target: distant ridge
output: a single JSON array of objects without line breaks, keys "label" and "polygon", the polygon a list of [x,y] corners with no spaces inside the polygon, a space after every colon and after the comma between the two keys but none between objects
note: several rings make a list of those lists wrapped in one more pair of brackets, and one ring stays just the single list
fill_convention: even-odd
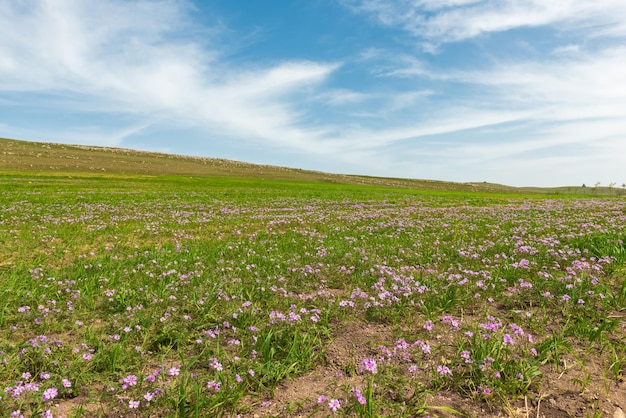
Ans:
[{"label": "distant ridge", "polygon": [[[429,190],[505,193],[568,193],[581,193],[580,188],[557,188],[553,189],[531,188],[517,188],[498,184],[477,182],[469,183],[459,183],[431,180],[407,179],[324,173],[323,172],[276,166],[254,164],[218,158],[200,157],[142,151],[121,148],[37,142],[0,138],[0,174],[23,173],[53,175],[87,175],[92,176],[117,175],[164,176],[184,175],[189,176],[216,176],[280,180],[307,181],[359,185],[370,185]],[[592,191],[583,189],[587,194]]]}]

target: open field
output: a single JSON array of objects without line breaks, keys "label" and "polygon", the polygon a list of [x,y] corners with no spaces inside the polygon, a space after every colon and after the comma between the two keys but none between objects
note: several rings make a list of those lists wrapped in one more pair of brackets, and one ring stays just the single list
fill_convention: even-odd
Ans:
[{"label": "open field", "polygon": [[160,153],[136,151],[127,149],[31,142],[0,138],[0,171],[7,173],[33,173],[63,176],[91,176],[142,175],[146,177],[163,176],[169,175],[239,177],[273,180],[280,180],[359,185],[369,185],[426,190],[503,193],[551,194],[568,195],[626,195],[626,189],[619,187],[581,187],[582,185],[547,188],[528,187],[518,188],[479,181],[475,182],[459,183],[431,180],[386,178],[328,173],[275,166],[259,165],[223,159],[193,157]]},{"label": "open field", "polygon": [[209,416],[329,416],[610,417],[626,408],[626,200],[620,197],[575,198],[422,190],[371,185],[341,184],[320,179],[240,178],[124,173],[108,174],[27,172],[13,167],[0,178],[0,416],[108,417]]}]

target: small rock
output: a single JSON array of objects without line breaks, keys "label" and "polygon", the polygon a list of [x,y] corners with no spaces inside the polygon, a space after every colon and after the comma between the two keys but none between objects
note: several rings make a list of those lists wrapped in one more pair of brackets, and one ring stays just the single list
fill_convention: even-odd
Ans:
[{"label": "small rock", "polygon": [[613,418],[626,418],[626,415],[622,409],[618,407],[614,412],[613,414]]}]

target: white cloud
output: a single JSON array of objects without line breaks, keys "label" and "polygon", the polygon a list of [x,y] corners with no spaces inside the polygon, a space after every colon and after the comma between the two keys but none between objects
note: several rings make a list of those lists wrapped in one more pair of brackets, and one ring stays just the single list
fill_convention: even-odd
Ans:
[{"label": "white cloud", "polygon": [[585,29],[592,33],[618,35],[623,36],[626,32],[626,2],[619,0],[530,0],[526,1],[510,0],[495,1],[491,0],[454,0],[446,1],[428,0],[422,1],[400,0],[392,2],[381,0],[345,0],[342,2],[355,11],[369,15],[384,25],[400,27],[418,37],[430,42],[438,43],[455,42],[486,34],[524,27],[534,27],[557,24],[563,29]]},{"label": "white cloud", "polygon": [[355,91],[347,89],[333,89],[319,94],[316,98],[321,101],[333,105],[341,105],[357,103],[362,102],[373,96]]},{"label": "white cloud", "polygon": [[566,45],[560,46],[554,49],[551,53],[553,55],[575,55],[581,52],[581,46],[577,44],[568,44]]},{"label": "white cloud", "polygon": [[13,126],[6,124],[0,124],[0,136],[10,138],[30,139],[40,141],[60,142],[68,144],[88,145],[114,147],[118,147],[123,146],[124,140],[129,137],[136,134],[149,127],[148,123],[142,124],[138,123],[119,128],[115,128],[103,126],[75,126],[70,129],[59,129],[52,127],[47,127],[44,135],[38,127]]},{"label": "white cloud", "polygon": [[[373,0],[349,2],[353,10],[373,16],[379,23],[404,29],[419,42],[427,42],[434,45],[467,40],[483,34],[493,34],[515,28],[545,26],[550,25],[561,31],[563,44],[543,55],[533,48],[526,50],[526,57],[509,55],[505,59],[492,50],[479,70],[450,66],[438,68],[405,52],[392,59],[381,50],[368,54],[365,59],[386,59],[388,65],[379,65],[378,75],[414,79],[422,85],[429,81],[463,87],[472,92],[466,96],[452,95],[436,102],[437,109],[429,122],[420,122],[417,126],[385,131],[383,143],[392,144],[404,135],[414,134],[413,144],[428,136],[439,145],[430,149],[414,148],[417,155],[427,155],[435,161],[463,164],[470,172],[480,172],[491,166],[509,167],[512,173],[525,173],[524,164],[540,169],[533,161],[551,162],[555,164],[552,175],[555,180],[572,174],[571,164],[581,171],[580,160],[605,162],[592,168],[605,177],[618,177],[626,151],[626,75],[626,48],[622,46],[626,33],[626,2],[614,0],[590,1],[449,1],[405,1],[389,2]],[[469,132],[465,135],[449,136],[457,131],[479,129],[488,139],[482,140]],[[523,179],[544,183],[540,175],[534,179],[530,174]],[[498,132],[498,124],[508,122],[506,130]],[[571,155],[559,156],[561,150],[571,150]],[[576,33],[576,38],[566,36],[565,32]],[[509,184],[519,184],[512,175]]]},{"label": "white cloud", "polygon": [[479,84],[490,88],[489,93],[494,95],[494,101],[498,103],[514,103],[537,111],[537,118],[560,120],[584,118],[624,118],[626,114],[626,77],[623,70],[626,66],[626,47],[604,49],[595,53],[581,54],[563,59],[546,61],[522,62],[511,64],[498,64],[489,70],[470,73],[457,73],[456,77],[461,81]]},{"label": "white cloud", "polygon": [[400,143],[409,141],[415,144],[419,144],[421,138],[456,133],[462,131],[522,120],[529,116],[528,112],[482,110],[468,107],[462,107],[452,105],[444,109],[440,109],[425,121],[405,123],[401,125],[377,130],[360,128],[344,132],[346,146],[351,149],[369,150],[374,153],[396,143]]},{"label": "white cloud", "polygon": [[[189,45],[164,43],[164,37],[174,28],[184,27],[183,10],[179,2],[173,1],[150,2],[146,1],[126,2],[119,1],[90,3],[74,0],[40,0],[21,7],[22,2],[5,2],[0,8],[0,21],[4,30],[0,43],[4,65],[0,65],[2,80],[1,89],[8,90],[76,89],[82,91],[103,89],[115,87],[115,77],[117,73],[143,62],[147,65],[157,62],[162,58],[184,57],[188,64],[194,51]],[[174,50],[183,47],[182,51]]]},{"label": "white cloud", "polygon": [[27,7],[21,7],[20,3],[6,2],[0,5],[0,27],[4,28],[0,41],[0,92],[38,92],[47,94],[54,105],[60,106],[71,97],[73,108],[79,100],[84,111],[122,112],[139,115],[145,120],[194,125],[214,132],[260,140],[310,151],[318,148],[313,144],[320,131],[300,128],[294,123],[299,115],[294,94],[305,94],[325,80],[337,68],[337,64],[305,61],[285,61],[251,67],[234,67],[220,61],[220,47],[193,37],[193,27],[188,16],[189,5],[177,0],[85,2],[77,0],[41,0]]}]

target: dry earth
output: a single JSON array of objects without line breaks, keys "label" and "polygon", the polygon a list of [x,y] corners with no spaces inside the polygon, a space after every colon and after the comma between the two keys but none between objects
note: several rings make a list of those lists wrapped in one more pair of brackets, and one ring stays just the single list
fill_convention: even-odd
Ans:
[{"label": "dry earth", "polygon": [[[458,411],[461,415],[433,408],[429,413],[431,417],[457,417],[494,418],[498,417],[529,418],[603,417],[626,418],[626,383],[623,379],[616,384],[607,382],[602,376],[607,367],[600,362],[599,357],[588,357],[584,370],[572,355],[564,356],[562,364],[557,371],[554,365],[544,365],[542,369],[543,376],[540,390],[513,402],[504,408],[493,407],[484,402],[477,402],[457,393],[444,391],[427,395],[424,403],[433,407],[445,407]],[[366,323],[354,323],[337,331],[333,341],[328,347],[325,354],[325,363],[308,374],[287,380],[277,387],[274,396],[263,405],[255,405],[241,417],[323,417],[332,416],[326,407],[319,407],[316,401],[319,395],[342,397],[340,387],[364,386],[364,377],[349,370],[356,370],[364,358],[375,357],[381,353],[375,348],[382,344],[388,345],[392,342],[390,326]],[[419,373],[415,378],[422,378],[427,385],[427,373]],[[410,399],[412,392],[399,395]],[[394,397],[398,394],[389,393],[384,396]],[[588,382],[583,389],[582,384],[586,378]]]}]

